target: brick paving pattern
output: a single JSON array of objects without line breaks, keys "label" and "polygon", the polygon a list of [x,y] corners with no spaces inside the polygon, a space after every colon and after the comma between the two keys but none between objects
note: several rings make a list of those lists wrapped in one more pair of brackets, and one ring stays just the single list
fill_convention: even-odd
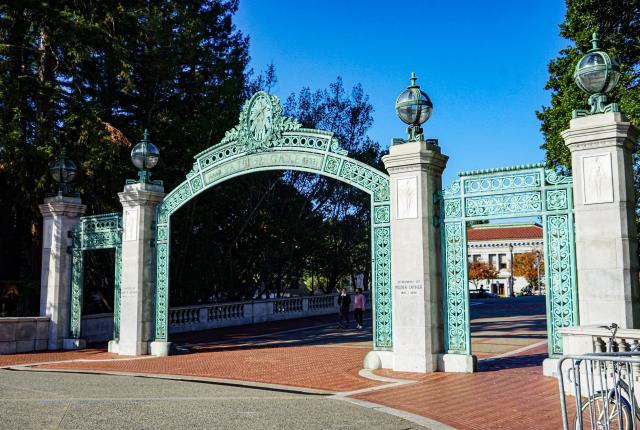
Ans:
[{"label": "brick paving pattern", "polygon": [[519,356],[506,358],[480,364],[481,372],[473,374],[403,374],[387,371],[376,371],[379,375],[402,378],[410,377],[420,381],[415,384],[358,395],[354,397],[399,409],[436,420],[461,430],[490,430],[503,429],[556,430],[562,428],[557,380],[542,376],[541,362],[546,356],[546,345]]},{"label": "brick paving pattern", "polygon": [[114,371],[197,376],[259,382],[332,391],[349,391],[381,385],[381,383],[357,376],[364,357],[368,351],[362,348],[322,347],[306,346],[300,347],[256,348],[236,348],[228,346],[222,350],[139,360],[104,362],[72,362],[47,365],[39,368]]}]

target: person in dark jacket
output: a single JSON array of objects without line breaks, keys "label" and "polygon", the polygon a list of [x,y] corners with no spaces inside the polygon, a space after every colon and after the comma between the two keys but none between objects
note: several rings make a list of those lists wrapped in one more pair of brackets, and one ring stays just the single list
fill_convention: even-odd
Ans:
[{"label": "person in dark jacket", "polygon": [[[351,301],[351,297],[348,294],[346,288],[342,288],[341,292],[338,298],[338,304],[340,308],[340,314],[339,325],[338,323],[339,328],[348,328],[350,322],[349,319],[349,313]],[[346,325],[343,327],[343,321],[346,321]]]}]

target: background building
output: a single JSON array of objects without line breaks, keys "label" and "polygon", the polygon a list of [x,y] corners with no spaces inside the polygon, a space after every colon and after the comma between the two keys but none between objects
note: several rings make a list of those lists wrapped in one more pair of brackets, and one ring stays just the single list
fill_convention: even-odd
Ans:
[{"label": "background building", "polygon": [[[483,287],[485,291],[489,291],[500,296],[509,296],[512,292],[517,294],[530,283],[524,277],[511,275],[512,260],[519,254],[530,252],[539,252],[542,259],[543,251],[543,231],[542,226],[536,223],[513,223],[511,224],[482,224],[470,226],[467,231],[468,258],[470,262],[479,261],[491,264],[498,272],[497,277],[493,279],[478,281],[477,288]],[[470,282],[470,289],[473,290],[477,287]],[[543,279],[544,272],[541,272],[541,279]]]}]

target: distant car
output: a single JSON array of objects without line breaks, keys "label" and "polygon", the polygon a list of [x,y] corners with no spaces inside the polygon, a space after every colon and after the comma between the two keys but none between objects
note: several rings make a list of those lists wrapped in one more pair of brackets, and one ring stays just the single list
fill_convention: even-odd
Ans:
[{"label": "distant car", "polygon": [[496,294],[486,290],[481,290],[478,289],[474,290],[469,290],[470,298],[496,298],[497,296]]}]

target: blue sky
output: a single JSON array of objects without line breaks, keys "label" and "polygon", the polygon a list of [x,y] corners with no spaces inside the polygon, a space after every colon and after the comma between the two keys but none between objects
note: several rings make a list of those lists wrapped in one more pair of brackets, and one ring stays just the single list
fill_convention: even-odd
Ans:
[{"label": "blue sky", "polygon": [[539,148],[543,141],[535,111],[548,103],[551,95],[543,89],[547,78],[547,64],[568,42],[560,38],[558,26],[563,20],[565,8],[563,0],[418,1],[413,2],[332,0],[317,1],[267,0],[242,0],[235,20],[237,27],[250,37],[251,66],[258,72],[272,62],[276,68],[279,83],[271,91],[282,99],[306,86],[312,89],[325,88],[340,75],[348,88],[357,83],[362,84],[375,110],[370,136],[386,148],[393,137],[405,137],[405,128],[395,114],[394,105],[397,95],[408,85],[410,72],[415,71],[419,78],[418,82],[434,102],[434,113],[424,127],[426,137],[439,139],[443,153],[450,157],[443,182],[447,185],[462,170],[514,165],[544,161],[544,153]]}]

